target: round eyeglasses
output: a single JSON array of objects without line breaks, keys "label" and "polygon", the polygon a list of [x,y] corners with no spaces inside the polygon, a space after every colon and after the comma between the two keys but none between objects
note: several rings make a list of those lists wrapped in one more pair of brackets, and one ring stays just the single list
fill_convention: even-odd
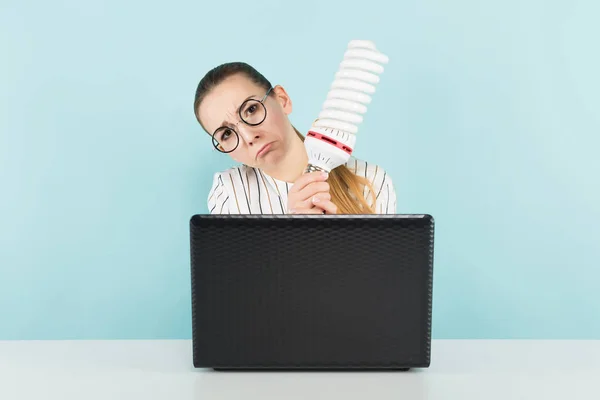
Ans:
[{"label": "round eyeglasses", "polygon": [[[266,118],[267,114],[267,110],[264,102],[273,88],[271,87],[263,97],[261,100],[252,99],[248,99],[242,103],[238,110],[238,114],[242,122],[250,126],[256,126],[261,124]],[[240,139],[239,135],[233,126],[223,126],[214,131],[212,138],[212,142],[214,147],[219,151],[223,153],[229,153],[233,151],[238,147]]]}]

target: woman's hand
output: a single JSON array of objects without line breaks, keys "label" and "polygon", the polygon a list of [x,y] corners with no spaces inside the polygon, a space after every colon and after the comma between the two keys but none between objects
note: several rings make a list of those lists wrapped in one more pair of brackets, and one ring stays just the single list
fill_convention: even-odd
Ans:
[{"label": "woman's hand", "polygon": [[331,201],[331,196],[329,192],[329,185],[326,181],[328,176],[326,172],[317,171],[301,175],[293,184],[288,194],[288,212],[291,214],[337,214],[337,207]]}]

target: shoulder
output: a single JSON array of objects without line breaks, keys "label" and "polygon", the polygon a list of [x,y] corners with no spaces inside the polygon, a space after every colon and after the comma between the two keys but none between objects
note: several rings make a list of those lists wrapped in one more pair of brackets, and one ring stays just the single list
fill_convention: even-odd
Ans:
[{"label": "shoulder", "polygon": [[[392,214],[396,213],[396,192],[392,178],[387,170],[380,165],[360,159],[355,157],[351,157],[346,164],[347,168],[358,176],[365,178],[370,182],[371,186],[365,193],[365,197],[370,205],[374,206],[376,213],[385,214]],[[373,199],[376,202],[373,204]]]},{"label": "shoulder", "polygon": [[240,181],[241,177],[245,178],[248,173],[253,173],[253,168],[249,167],[245,165],[241,164],[217,171],[213,173],[213,187],[234,185]]},{"label": "shoulder", "polygon": [[246,175],[248,167],[244,165],[239,165],[217,171],[213,173],[212,180],[212,184],[210,189],[209,196],[210,196],[215,192],[225,192],[229,191],[234,188],[240,181],[240,177]]},{"label": "shoulder", "polygon": [[222,189],[231,193],[235,196],[239,193],[245,193],[249,198],[249,202],[252,198],[252,193],[256,192],[263,183],[259,182],[263,179],[262,174],[259,169],[242,164],[238,165],[214,172],[213,176],[211,192]]},{"label": "shoulder", "polygon": [[391,184],[392,180],[387,170],[380,165],[357,158],[352,155],[346,163],[346,167],[351,171],[357,175],[365,178],[369,180],[376,189],[380,188],[386,184]]},{"label": "shoulder", "polygon": [[212,182],[208,195],[207,202],[210,214],[216,213],[225,214],[240,212],[240,200],[243,195],[249,200],[250,182],[249,176],[254,174],[251,167],[244,165],[239,165],[217,171],[213,173]]}]

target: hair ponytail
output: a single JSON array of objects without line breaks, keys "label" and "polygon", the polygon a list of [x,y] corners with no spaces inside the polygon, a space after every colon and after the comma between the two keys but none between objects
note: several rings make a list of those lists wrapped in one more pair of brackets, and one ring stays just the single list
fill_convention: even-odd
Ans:
[{"label": "hair ponytail", "polygon": [[[375,214],[375,204],[376,196],[371,182],[367,179],[357,175],[345,165],[340,165],[329,172],[328,182],[330,187],[331,201],[338,207],[338,214]],[[363,194],[366,187],[371,199],[372,206],[369,205]],[[304,141],[305,137],[294,127],[296,134]]]}]

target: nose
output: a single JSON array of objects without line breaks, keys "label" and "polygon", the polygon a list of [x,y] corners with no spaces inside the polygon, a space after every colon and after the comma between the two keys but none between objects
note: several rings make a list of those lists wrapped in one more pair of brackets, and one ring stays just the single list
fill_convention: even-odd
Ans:
[{"label": "nose", "polygon": [[252,145],[255,140],[259,138],[259,134],[257,132],[253,132],[252,127],[245,126],[239,125],[238,127],[238,131],[240,135],[248,145]]}]

